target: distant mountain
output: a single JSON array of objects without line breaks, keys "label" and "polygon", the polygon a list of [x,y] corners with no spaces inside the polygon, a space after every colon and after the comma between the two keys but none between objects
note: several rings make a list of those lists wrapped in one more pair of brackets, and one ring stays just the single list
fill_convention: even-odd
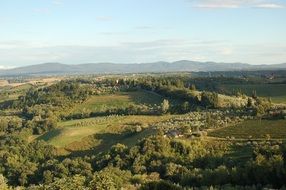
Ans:
[{"label": "distant mountain", "polygon": [[46,63],[42,64],[16,68],[3,70],[0,70],[0,76],[23,75],[38,75],[73,74],[91,74],[120,73],[135,73],[158,72],[168,72],[191,71],[203,71],[207,72],[212,71],[228,71],[247,70],[286,69],[286,63],[273,65],[254,65],[239,63],[227,63],[205,62],[199,62],[184,60],[173,62],[156,62],[152,63],[132,64],[125,64],[103,63],[93,63],[74,65],[69,65],[58,63]]}]

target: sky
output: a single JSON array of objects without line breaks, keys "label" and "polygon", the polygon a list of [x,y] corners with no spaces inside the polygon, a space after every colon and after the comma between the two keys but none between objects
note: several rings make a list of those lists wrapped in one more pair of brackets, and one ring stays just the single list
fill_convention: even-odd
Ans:
[{"label": "sky", "polygon": [[0,0],[0,68],[8,68],[50,62],[57,62],[67,64],[95,63],[102,62],[125,63],[141,63],[161,61],[194,60],[192,61],[238,62],[253,64],[274,64],[286,62],[286,0]]}]

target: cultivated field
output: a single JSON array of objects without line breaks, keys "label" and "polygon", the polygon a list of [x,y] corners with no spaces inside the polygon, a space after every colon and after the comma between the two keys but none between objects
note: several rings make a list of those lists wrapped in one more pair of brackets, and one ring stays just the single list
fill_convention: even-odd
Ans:
[{"label": "cultivated field", "polygon": [[250,139],[248,138],[257,139],[265,139],[269,134],[272,139],[286,139],[286,120],[249,120],[241,123],[235,126],[228,127],[215,130],[209,133],[209,136],[224,138],[229,137],[234,137],[238,139]]},{"label": "cultivated field", "polygon": [[245,94],[251,96],[254,89],[256,92],[257,96],[266,97],[270,97],[274,103],[286,103],[286,84],[250,84],[244,85],[246,84],[242,85],[222,85],[221,88],[226,91],[229,92],[235,92],[240,91]]},{"label": "cultivated field", "polygon": [[91,97],[86,101],[82,104],[77,105],[71,112],[74,113],[79,113],[83,111],[97,112],[104,111],[108,109],[125,108],[129,107],[131,104],[135,104],[140,105],[138,104],[150,105],[152,106],[156,104],[160,105],[163,100],[164,99],[160,96],[156,94],[150,92],[142,91],[135,91],[133,92],[120,92],[113,94],[94,96]]},{"label": "cultivated field", "polygon": [[[118,143],[129,144],[133,144],[150,133],[152,129],[151,124],[159,122],[169,119],[174,116],[167,115],[163,116],[113,116],[84,119],[68,121],[59,123],[59,127],[58,128],[38,137],[37,140],[43,140],[54,146],[58,148],[66,148],[70,150],[78,150],[87,149],[91,146],[97,146],[102,150],[107,150],[109,146]],[[125,129],[130,126],[135,126],[133,125],[138,125],[142,126],[143,130],[139,133],[134,136],[126,136],[124,133]]]}]

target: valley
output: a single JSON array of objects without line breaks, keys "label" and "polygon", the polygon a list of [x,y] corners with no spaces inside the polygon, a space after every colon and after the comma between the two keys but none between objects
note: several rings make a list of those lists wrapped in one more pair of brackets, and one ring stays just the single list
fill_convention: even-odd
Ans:
[{"label": "valley", "polygon": [[[110,182],[116,179],[126,181],[122,183],[115,183],[114,188],[136,189],[137,185],[145,187],[153,183],[171,188],[190,188],[213,184],[225,188],[231,179],[233,185],[247,187],[260,183],[278,187],[279,183],[272,182],[283,177],[283,173],[273,174],[272,162],[282,164],[286,137],[286,101],[284,101],[284,75],[279,76],[279,84],[272,80],[266,80],[257,76],[249,75],[247,79],[220,76],[212,77],[193,76],[184,72],[158,75],[121,75],[57,77],[49,82],[31,83],[31,79],[20,85],[5,85],[1,87],[0,148],[0,165],[11,186],[21,186],[31,190],[30,180],[39,185],[44,180],[44,185],[49,188],[57,183],[60,176],[67,180],[73,180],[75,176],[85,177],[85,181],[92,181],[98,185],[104,185],[93,176],[107,177]],[[268,179],[258,177],[257,170],[262,167]],[[259,158],[269,165],[260,165]],[[251,180],[247,180],[241,173],[246,173]],[[24,163],[31,165],[26,169]],[[208,176],[212,176],[211,180],[207,182]],[[94,185],[87,186],[92,189]],[[200,176],[205,176],[199,181]]]}]

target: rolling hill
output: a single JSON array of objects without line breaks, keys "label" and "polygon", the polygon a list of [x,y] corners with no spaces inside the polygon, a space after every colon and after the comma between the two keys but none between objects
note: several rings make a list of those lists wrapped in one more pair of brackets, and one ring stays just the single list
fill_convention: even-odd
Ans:
[{"label": "rolling hill", "polygon": [[130,64],[101,63],[91,63],[75,65],[71,65],[58,63],[47,63],[16,68],[3,70],[0,70],[0,76],[23,75],[40,75],[63,74],[89,74],[93,73],[97,74],[114,73],[136,73],[159,72],[167,72],[190,71],[207,71],[226,71],[249,70],[255,70],[278,69],[286,69],[286,63],[282,64],[270,65],[253,65],[241,63],[227,63],[205,62],[197,62],[193,61],[181,60],[182,61],[170,62],[156,62],[152,63]]}]

